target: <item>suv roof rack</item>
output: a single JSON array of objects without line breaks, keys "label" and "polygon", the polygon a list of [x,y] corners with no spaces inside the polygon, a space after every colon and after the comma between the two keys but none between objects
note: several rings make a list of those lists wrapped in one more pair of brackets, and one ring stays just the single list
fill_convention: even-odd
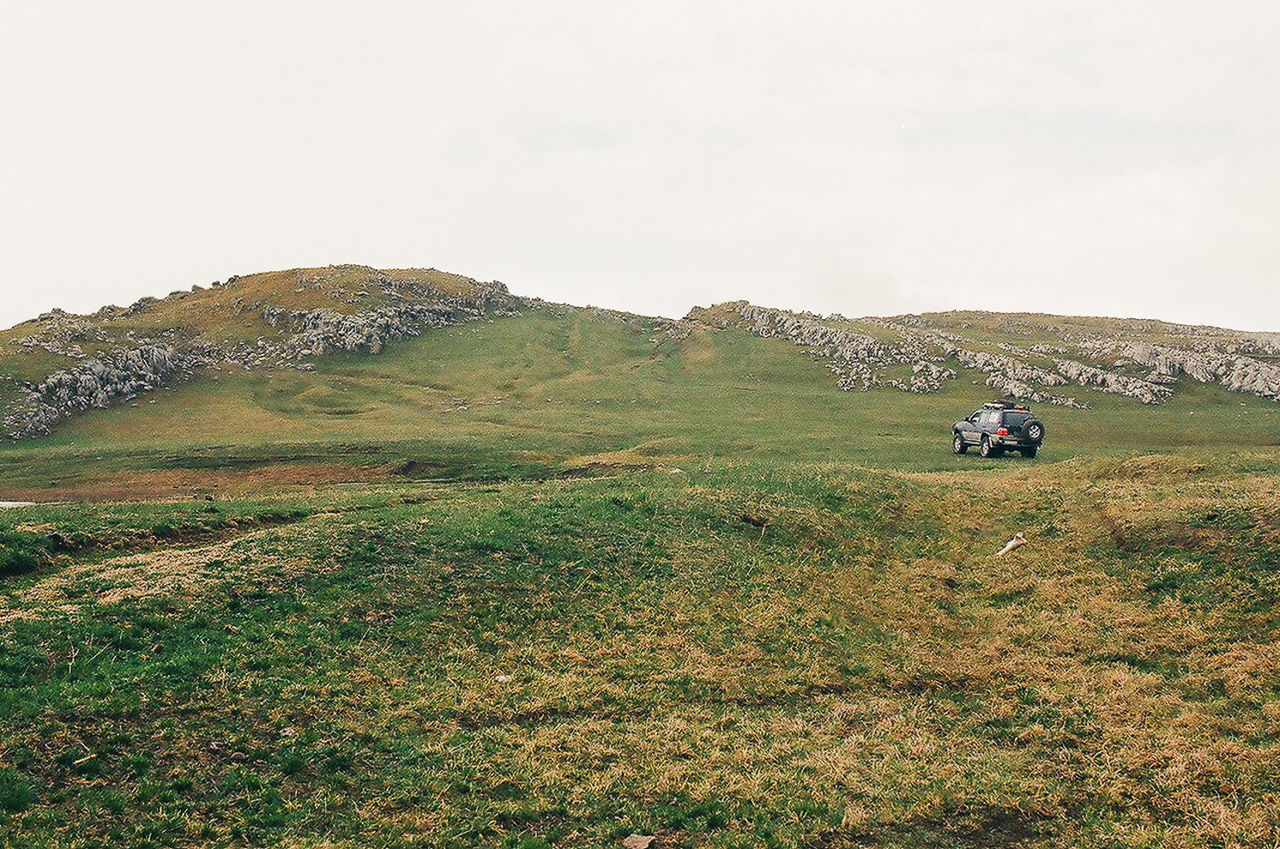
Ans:
[{"label": "suv roof rack", "polygon": [[1006,409],[1029,410],[1028,406],[1022,403],[1005,399],[998,399],[998,400],[986,403],[982,406],[987,409]]}]

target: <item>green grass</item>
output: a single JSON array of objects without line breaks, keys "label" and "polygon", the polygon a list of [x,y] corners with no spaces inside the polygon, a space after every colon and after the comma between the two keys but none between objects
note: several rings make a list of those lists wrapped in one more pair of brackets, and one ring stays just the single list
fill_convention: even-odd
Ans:
[{"label": "green grass", "polygon": [[[183,339],[201,338],[219,345],[254,344],[260,339],[279,341],[288,335],[287,327],[270,325],[261,314],[265,306],[289,312],[322,309],[348,314],[384,306],[390,302],[376,282],[383,276],[395,281],[430,285],[439,293],[456,294],[470,291],[475,280],[435,270],[376,270],[361,266],[330,266],[326,268],[293,269],[242,276],[232,287],[181,289],[168,297],[158,299],[132,315],[119,314],[69,317],[75,321],[90,324],[95,332],[79,334],[73,341],[89,356],[137,344],[135,338],[175,335]],[[0,374],[37,384],[55,370],[72,367],[78,361],[37,348],[30,349],[17,344],[26,337],[46,333],[42,325],[31,321],[0,332]]]},{"label": "green grass", "polygon": [[[217,503],[220,516],[237,518],[238,532],[154,541],[116,554],[83,548],[0,583],[0,840],[22,845],[559,846],[614,845],[631,832],[659,835],[669,845],[1132,846],[1265,845],[1276,836],[1280,705],[1273,662],[1280,551],[1275,463],[1209,465],[1167,457],[1003,465],[991,474],[891,472],[832,465],[722,464],[587,480],[374,485],[321,492],[278,507],[288,522],[262,522],[266,503]],[[4,520],[70,538],[100,539],[104,528],[182,527],[203,520],[197,504],[47,506],[9,511]],[[989,556],[1016,527],[1032,542],[1005,560]]]},{"label": "green grass", "polygon": [[[1280,622],[1280,406],[1190,382],[1157,408],[1085,390],[1091,410],[1039,407],[1050,437],[1036,461],[951,455],[949,425],[991,397],[980,375],[965,373],[935,395],[838,391],[825,368],[788,343],[731,330],[670,338],[650,321],[550,308],[428,332],[372,355],[324,356],[312,372],[223,372],[74,419],[46,439],[0,446],[0,498],[66,501],[0,511],[0,846],[617,846],[629,833],[656,834],[664,847],[1274,846],[1280,837],[1280,672],[1274,647]],[[1054,340],[1044,317],[948,314],[938,324],[1021,345]],[[1018,529],[1031,541],[1005,559],[991,556]],[[170,322],[173,303],[138,321]]]},{"label": "green grass", "polygon": [[[949,426],[991,396],[978,374],[964,373],[935,394],[916,396],[890,389],[840,393],[824,368],[783,340],[756,338],[737,331],[697,332],[680,341],[646,327],[585,311],[562,315],[535,309],[524,315],[436,330],[389,345],[381,355],[332,355],[317,361],[315,372],[225,372],[185,386],[144,395],[131,406],[88,412],[41,440],[0,446],[6,492],[56,490],[76,481],[123,471],[183,468],[183,462],[230,467],[246,462],[336,463],[363,467],[452,469],[459,474],[459,456],[490,467],[490,475],[527,467],[572,466],[584,457],[625,452],[632,462],[696,462],[701,458],[839,462],[913,470],[973,468],[979,461],[946,453]],[[1188,381],[1168,403],[1152,407],[1085,389],[1092,410],[1039,407],[1050,432],[1042,460],[1141,452],[1267,450],[1280,446],[1280,405]]]}]

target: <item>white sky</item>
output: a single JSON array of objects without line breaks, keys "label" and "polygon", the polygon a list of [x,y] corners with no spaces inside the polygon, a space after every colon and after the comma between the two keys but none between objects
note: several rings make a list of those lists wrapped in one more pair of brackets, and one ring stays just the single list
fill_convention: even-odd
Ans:
[{"label": "white sky", "polygon": [[0,2],[0,327],[57,306],[80,312],[255,271],[353,261],[382,267],[431,266],[506,283],[518,293],[677,317],[694,305],[729,299],[857,315],[955,308],[1022,309],[1077,314],[1134,315],[1280,331],[1280,49],[1280,4],[1255,2],[936,3],[584,2]]}]

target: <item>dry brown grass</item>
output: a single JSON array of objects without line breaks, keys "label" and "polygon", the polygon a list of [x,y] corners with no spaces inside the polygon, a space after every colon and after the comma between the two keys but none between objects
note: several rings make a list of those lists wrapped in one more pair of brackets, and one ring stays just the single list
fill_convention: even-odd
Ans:
[{"label": "dry brown grass", "polygon": [[[6,608],[0,608],[0,626],[15,621],[79,615],[85,605],[110,605],[141,602],[156,597],[195,599],[212,583],[247,578],[263,573],[288,575],[316,569],[316,565],[303,558],[249,557],[257,540],[280,533],[277,529],[267,528],[240,534],[214,544],[192,547],[170,546],[160,550],[78,562],[59,562],[58,568],[8,597]],[[320,522],[332,516],[318,515],[311,522]]]},{"label": "dry brown grass", "polygon": [[55,483],[41,488],[30,487],[0,490],[0,500],[29,500],[38,502],[81,501],[97,502],[163,500],[210,495],[222,497],[250,497],[267,493],[277,496],[314,492],[316,488],[341,483],[370,483],[391,478],[393,470],[389,466],[336,463],[281,462],[263,464],[246,468],[196,469],[155,469],[102,472],[90,470],[83,479]]},{"label": "dry brown grass", "polygon": [[[182,757],[225,782],[228,768],[209,752],[265,752],[254,768],[267,776],[300,729],[314,758],[337,746],[359,753],[349,801],[315,775],[316,765],[275,779],[303,847],[335,823],[376,843],[512,845],[523,836],[557,835],[556,846],[617,845],[616,829],[649,822],[643,811],[713,808],[722,818],[652,820],[667,846],[753,846],[766,826],[782,845],[845,846],[1274,847],[1280,834],[1280,651],[1275,647],[1274,578],[1256,559],[1274,548],[1280,493],[1267,476],[1144,458],[1129,465],[1011,465],[999,473],[904,475],[836,467],[673,475],[654,471],[599,480],[441,487],[358,513],[335,513],[232,543],[77,565],[39,579],[21,599],[24,612],[61,617],[86,585],[125,608],[164,596],[198,608],[214,577],[230,586],[276,581],[236,616],[257,618],[261,643],[233,640],[203,677],[203,701],[187,733],[202,740],[223,716],[252,716],[253,730]],[[1003,558],[992,554],[1015,529],[1030,542]],[[650,533],[662,546],[636,558],[633,546]],[[330,562],[348,565],[328,584]]]}]

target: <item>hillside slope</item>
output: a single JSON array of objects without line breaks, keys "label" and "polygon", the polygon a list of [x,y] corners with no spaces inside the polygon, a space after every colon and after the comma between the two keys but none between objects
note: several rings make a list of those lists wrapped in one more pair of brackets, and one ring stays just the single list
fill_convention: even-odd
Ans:
[{"label": "hillside slope", "polygon": [[91,316],[74,316],[57,310],[0,334],[0,378],[8,383],[4,426],[11,439],[43,435],[63,419],[89,408],[104,408],[152,389],[232,365],[245,369],[309,368],[308,359],[333,351],[361,350],[376,354],[387,340],[413,335],[424,329],[512,311],[518,304],[501,284],[486,284],[433,270],[387,271],[348,265],[260,274],[170,294],[166,299],[144,298],[126,308],[107,306]]},{"label": "hillside slope", "polygon": [[1087,453],[1177,449],[1268,448],[1280,442],[1280,338],[1151,321],[982,313],[948,313],[861,319],[783,312],[739,302],[695,309],[681,321],[563,305],[513,295],[503,286],[431,270],[380,271],[358,265],[257,274],[84,317],[54,312],[0,334],[0,390],[10,442],[0,449],[8,494],[66,487],[69,480],[98,471],[295,464],[345,480],[400,474],[421,477],[494,467],[530,470],[673,462],[682,457],[741,456],[946,468],[964,460],[940,453],[950,422],[997,394],[1048,404],[1048,459]]},{"label": "hillside slope", "polygon": [[[857,319],[782,312],[739,302],[698,309],[680,321],[547,303],[451,274],[344,267],[263,274],[87,317],[54,313],[0,335],[0,367],[16,439],[0,440],[0,502],[0,524],[0,846],[619,847],[631,834],[655,836],[654,849],[709,847],[1244,847],[1280,845],[1280,403],[1275,402],[1276,337],[1154,322],[972,312]],[[998,392],[1035,399],[1049,439],[1037,459],[951,454],[949,424]],[[1015,532],[1026,544],[996,555]]]}]

